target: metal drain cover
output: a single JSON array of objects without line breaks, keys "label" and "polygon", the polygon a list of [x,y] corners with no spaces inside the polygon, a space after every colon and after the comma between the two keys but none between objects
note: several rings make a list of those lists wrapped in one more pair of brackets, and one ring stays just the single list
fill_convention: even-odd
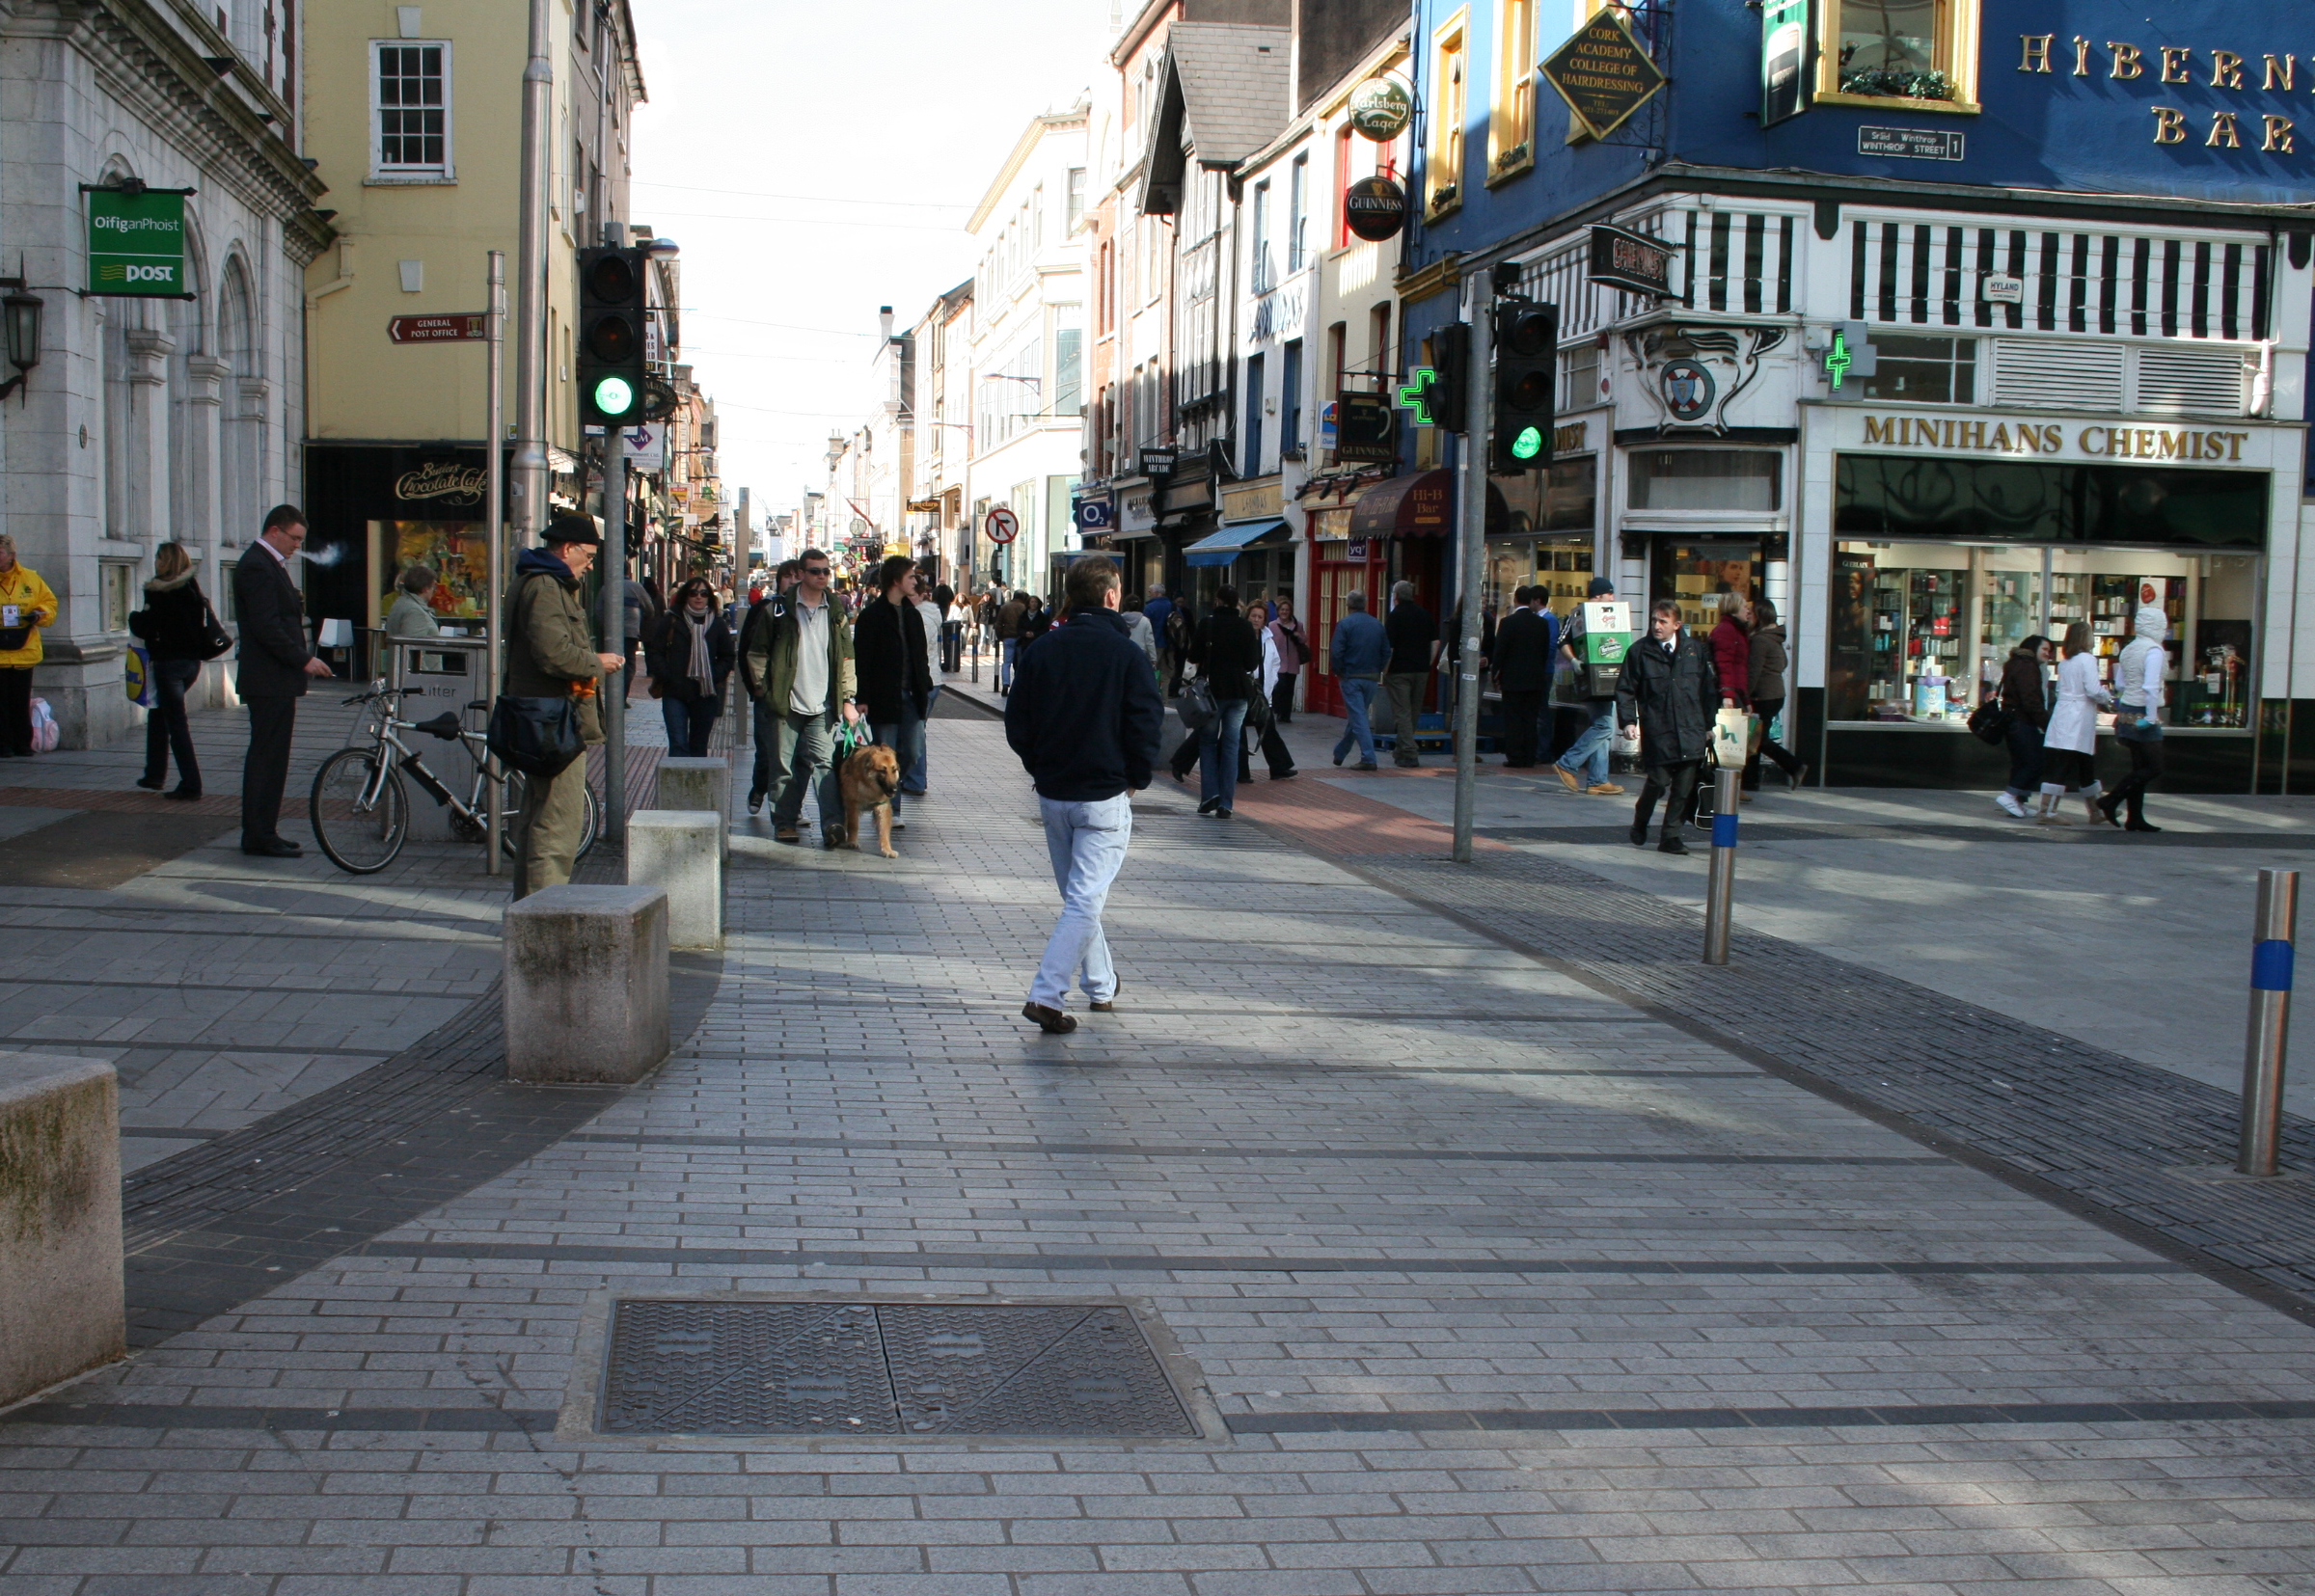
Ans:
[{"label": "metal drain cover", "polygon": [[1130,1310],[1110,1305],[620,1299],[613,1305],[600,1420],[602,1433],[772,1435],[1027,1435],[1189,1437],[1199,1433]]}]

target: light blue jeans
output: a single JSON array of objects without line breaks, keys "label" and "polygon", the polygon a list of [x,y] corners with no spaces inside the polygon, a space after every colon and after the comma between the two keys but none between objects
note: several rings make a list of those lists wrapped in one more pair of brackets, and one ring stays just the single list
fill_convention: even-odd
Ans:
[{"label": "light blue jeans", "polygon": [[998,670],[998,691],[1008,693],[1012,685],[1019,639],[1007,638],[999,641],[1000,657]]},{"label": "light blue jeans", "polygon": [[1080,979],[1084,992],[1094,1001],[1110,1001],[1118,986],[1101,920],[1108,891],[1126,858],[1131,832],[1130,795],[1122,793],[1110,798],[1083,801],[1039,798],[1053,874],[1062,898],[1062,909],[1030,989],[1029,1002],[1056,1009],[1062,1008],[1073,977]]},{"label": "light blue jeans", "polygon": [[1215,699],[1216,714],[1200,729],[1201,803],[1215,803],[1224,808],[1234,808],[1247,703],[1245,699]]},{"label": "light blue jeans", "polygon": [[1607,780],[1614,731],[1614,701],[1593,703],[1593,721],[1556,762],[1557,766],[1578,775],[1589,786],[1604,784]]},{"label": "light blue jeans", "polygon": [[1371,725],[1370,709],[1373,698],[1382,690],[1379,679],[1345,677],[1340,684],[1348,725],[1333,750],[1333,758],[1339,765],[1356,745],[1360,766],[1374,766],[1376,762],[1376,751]]}]

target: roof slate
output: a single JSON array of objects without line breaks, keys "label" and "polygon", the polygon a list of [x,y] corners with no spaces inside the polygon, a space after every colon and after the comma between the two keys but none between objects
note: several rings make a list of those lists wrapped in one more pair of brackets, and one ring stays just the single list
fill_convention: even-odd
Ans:
[{"label": "roof slate", "polygon": [[1188,139],[1202,166],[1233,166],[1267,144],[1284,128],[1291,115],[1290,28],[1262,25],[1176,21],[1168,34],[1168,49],[1184,98]]}]

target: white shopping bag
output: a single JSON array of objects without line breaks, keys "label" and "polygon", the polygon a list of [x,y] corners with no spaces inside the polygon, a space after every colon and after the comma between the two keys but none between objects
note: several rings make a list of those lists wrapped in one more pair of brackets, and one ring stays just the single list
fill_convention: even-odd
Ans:
[{"label": "white shopping bag", "polygon": [[1711,746],[1712,762],[1721,768],[1741,768],[1747,761],[1751,717],[1745,710],[1728,705],[1717,713],[1713,727]]}]

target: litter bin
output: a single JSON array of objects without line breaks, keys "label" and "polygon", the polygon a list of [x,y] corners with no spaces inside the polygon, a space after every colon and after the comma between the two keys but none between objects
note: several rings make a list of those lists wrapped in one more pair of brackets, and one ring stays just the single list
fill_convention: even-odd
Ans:
[{"label": "litter bin", "polygon": [[[432,638],[385,638],[389,651],[389,686],[417,689],[403,699],[402,718],[424,723],[449,711],[465,726],[480,729],[489,695],[483,677],[485,640],[443,635]],[[444,742],[423,734],[403,733],[404,742],[462,802],[474,792],[475,763],[467,744]],[[407,783],[411,838],[422,841],[448,841],[453,838],[449,808],[434,801],[416,782]]]}]

